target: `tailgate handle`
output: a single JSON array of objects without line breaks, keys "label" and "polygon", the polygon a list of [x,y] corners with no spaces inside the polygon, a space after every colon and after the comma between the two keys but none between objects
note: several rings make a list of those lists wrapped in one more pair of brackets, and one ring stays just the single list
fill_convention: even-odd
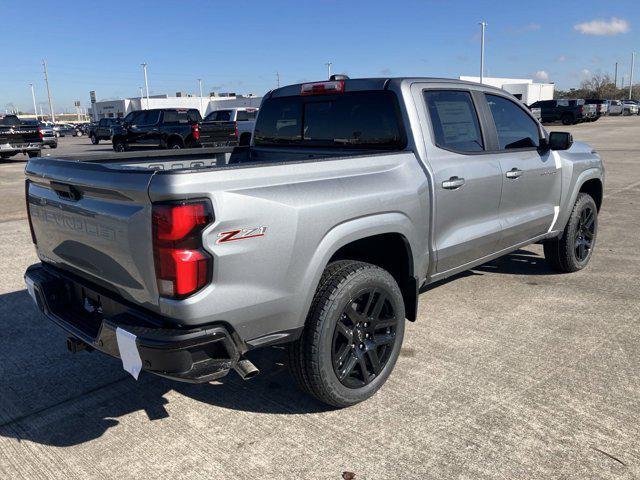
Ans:
[{"label": "tailgate handle", "polygon": [[75,201],[79,200],[81,198],[81,194],[79,190],[75,187],[71,185],[57,182],[50,182],[51,188],[56,192],[59,197]]}]

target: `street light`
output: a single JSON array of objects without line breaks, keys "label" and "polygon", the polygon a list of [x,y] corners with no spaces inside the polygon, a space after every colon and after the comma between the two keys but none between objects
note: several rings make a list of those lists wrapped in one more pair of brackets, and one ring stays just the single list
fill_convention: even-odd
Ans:
[{"label": "street light", "polygon": [[141,65],[143,68],[145,85],[146,93],[146,100],[147,108],[145,109],[149,109],[149,89],[148,85],[147,68],[147,63],[142,63]]},{"label": "street light", "polygon": [[481,84],[483,83],[484,71],[484,66],[485,44],[485,33],[487,22],[483,21],[478,24],[481,26],[481,45],[480,68],[480,75],[479,79]]},{"label": "street light", "polygon": [[38,118],[38,114],[37,109],[33,83],[29,83],[31,91],[33,104],[34,108],[34,113],[36,117],[36,121]]},{"label": "street light", "polygon": [[200,102],[199,100],[200,106],[200,114],[203,115],[203,108],[202,101],[203,95],[202,84],[202,80],[198,78],[200,97]]}]

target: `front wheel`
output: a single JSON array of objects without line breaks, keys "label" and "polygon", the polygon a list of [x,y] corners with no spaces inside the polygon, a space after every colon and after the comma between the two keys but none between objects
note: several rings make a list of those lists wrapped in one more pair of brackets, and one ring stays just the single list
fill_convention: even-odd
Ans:
[{"label": "front wheel", "polygon": [[124,152],[128,150],[128,146],[126,142],[122,140],[115,140],[113,143],[113,147],[114,151],[119,152]]},{"label": "front wheel", "polygon": [[579,193],[570,217],[560,239],[549,240],[544,243],[544,252],[546,260],[554,270],[564,273],[571,273],[582,269],[587,265],[592,255],[596,239],[598,222],[597,215],[597,207],[592,197],[585,193]]},{"label": "front wheel", "polygon": [[91,134],[90,137],[91,143],[95,145],[99,144],[99,140],[97,136],[95,134]]},{"label": "front wheel", "polygon": [[368,399],[384,384],[393,369],[399,354],[403,338],[405,313],[402,295],[397,283],[388,272],[374,265],[357,261],[343,260],[329,264],[323,274],[308,314],[304,331],[299,340],[289,345],[289,364],[293,375],[301,389],[325,403],[337,407],[346,407]]}]

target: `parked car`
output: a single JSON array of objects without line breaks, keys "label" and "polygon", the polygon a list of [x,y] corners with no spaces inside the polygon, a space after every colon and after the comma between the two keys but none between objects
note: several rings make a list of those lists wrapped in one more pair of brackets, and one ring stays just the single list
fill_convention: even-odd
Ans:
[{"label": "parked car", "polygon": [[542,121],[542,115],[541,108],[537,107],[529,107],[530,110],[533,116],[540,122]]},{"label": "parked car", "polygon": [[77,136],[77,130],[75,126],[68,124],[56,124],[53,126],[53,130],[55,137]]},{"label": "parked car", "polygon": [[26,153],[30,158],[40,156],[43,144],[43,134],[39,127],[36,125],[26,123],[15,115],[6,115],[0,119],[0,158],[7,159],[20,153]]},{"label": "parked car", "polygon": [[588,105],[595,105],[596,109],[596,116],[594,121],[607,114],[608,110],[608,101],[605,99],[586,99],[585,102]]},{"label": "parked car", "polygon": [[200,136],[199,127],[202,117],[197,109],[151,109],[131,112],[123,119],[122,123],[112,125],[112,138],[113,150],[121,152],[128,150],[130,146],[152,146],[175,149],[200,147],[199,140]]},{"label": "parked car", "polygon": [[624,100],[622,103],[623,110],[622,114],[625,115],[636,115],[640,114],[640,109],[639,104],[632,100]]},{"label": "parked car", "polygon": [[50,125],[44,124],[36,120],[23,120],[23,124],[31,126],[35,128],[39,128],[42,134],[43,146],[47,146],[52,149],[57,148],[58,144],[58,140],[54,133],[53,129]]},{"label": "parked car", "polygon": [[90,125],[88,131],[88,135],[90,139],[93,144],[98,144],[100,140],[110,140],[112,135],[112,127],[120,122],[120,119],[114,118],[102,118],[96,123]]},{"label": "parked car", "polygon": [[623,106],[622,101],[618,100],[609,100],[608,103],[608,110],[607,114],[611,116],[613,116],[622,115],[623,111]]},{"label": "parked car", "polygon": [[249,145],[254,128],[258,112],[258,108],[234,108],[210,112],[200,124],[200,143],[205,147],[232,145]]},{"label": "parked car", "polygon": [[558,272],[574,272],[588,265],[595,245],[604,178],[602,161],[589,144],[574,142],[570,133],[546,132],[519,100],[499,88],[459,81],[427,78],[349,79],[334,77],[329,81],[291,85],[273,90],[264,97],[251,146],[231,148],[212,154],[204,150],[153,155],[110,155],[98,162],[43,158],[31,160],[26,167],[28,212],[33,241],[41,262],[26,269],[27,289],[44,315],[68,332],[70,350],[96,349],[121,359],[123,368],[137,378],[141,370],[188,382],[208,382],[234,370],[247,379],[259,371],[244,355],[248,350],[286,343],[293,376],[303,390],[331,406],[346,407],[371,397],[388,379],[399,355],[405,331],[405,319],[416,321],[419,288],[536,242],[543,243],[547,263]]},{"label": "parked car", "polygon": [[539,101],[532,104],[530,108],[540,108],[543,123],[550,123],[559,121],[566,125],[571,125],[586,121],[590,118],[595,117],[595,108],[585,106],[584,100],[566,99],[560,99],[556,100],[549,100]]}]

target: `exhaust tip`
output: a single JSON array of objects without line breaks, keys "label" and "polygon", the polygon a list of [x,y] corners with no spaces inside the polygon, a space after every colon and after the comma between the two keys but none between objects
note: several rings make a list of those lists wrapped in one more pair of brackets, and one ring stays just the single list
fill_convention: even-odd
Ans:
[{"label": "exhaust tip", "polygon": [[250,361],[242,356],[238,361],[233,368],[243,380],[248,380],[254,377],[260,373],[259,369]]}]

